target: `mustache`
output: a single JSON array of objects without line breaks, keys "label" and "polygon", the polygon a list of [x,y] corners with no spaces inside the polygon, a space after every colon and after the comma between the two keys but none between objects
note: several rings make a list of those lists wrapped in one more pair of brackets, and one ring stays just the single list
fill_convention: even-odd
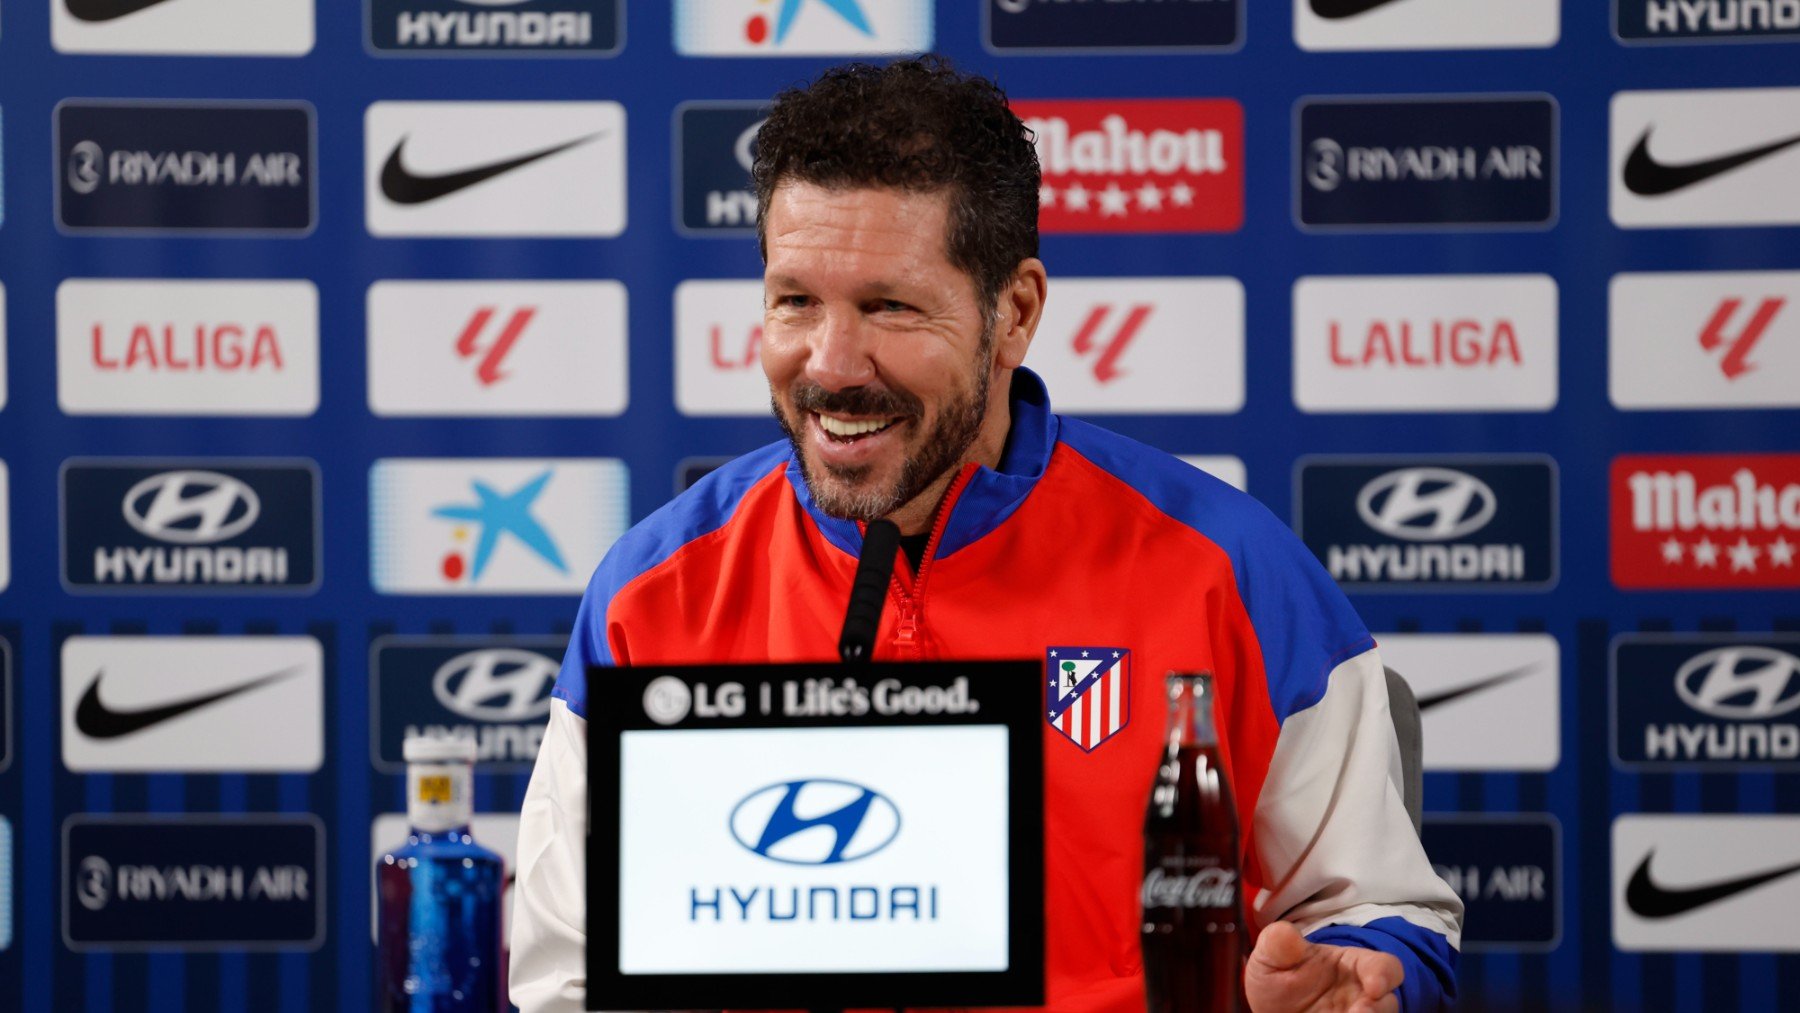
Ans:
[{"label": "mustache", "polygon": [[800,384],[790,389],[790,398],[796,410],[807,412],[823,412],[852,415],[911,417],[922,415],[924,407],[918,398],[908,393],[884,387],[865,386],[832,391],[815,384]]}]

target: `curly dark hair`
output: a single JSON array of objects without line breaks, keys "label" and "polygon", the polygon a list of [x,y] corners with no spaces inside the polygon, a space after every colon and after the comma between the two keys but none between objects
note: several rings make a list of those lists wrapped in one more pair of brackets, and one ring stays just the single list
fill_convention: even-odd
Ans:
[{"label": "curly dark hair", "polygon": [[1031,132],[1010,109],[1004,92],[994,81],[957,72],[945,58],[928,56],[880,66],[856,63],[831,68],[810,85],[779,93],[758,136],[752,178],[758,202],[757,235],[766,261],[766,214],[773,191],[785,180],[832,188],[886,187],[914,191],[949,191],[948,260],[974,279],[984,313],[991,318],[998,298],[1020,261],[1037,256],[1039,165]]}]

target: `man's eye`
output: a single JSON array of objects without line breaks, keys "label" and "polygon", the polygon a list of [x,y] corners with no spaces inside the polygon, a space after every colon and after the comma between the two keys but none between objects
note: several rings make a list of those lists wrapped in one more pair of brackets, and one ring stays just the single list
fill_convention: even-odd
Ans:
[{"label": "man's eye", "polygon": [[776,306],[783,308],[805,308],[810,302],[809,297],[802,295],[787,295],[776,298]]},{"label": "man's eye", "polygon": [[882,300],[879,307],[886,312],[907,312],[913,308],[899,300]]}]

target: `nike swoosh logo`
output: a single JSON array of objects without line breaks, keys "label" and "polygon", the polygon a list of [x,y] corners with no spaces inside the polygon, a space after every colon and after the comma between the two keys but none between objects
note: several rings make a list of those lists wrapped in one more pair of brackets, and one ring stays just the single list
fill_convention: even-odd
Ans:
[{"label": "nike swoosh logo", "polygon": [[1520,678],[1542,667],[1537,662],[1525,666],[1502,672],[1463,686],[1418,698],[1418,705],[1422,712],[1451,702],[1494,686]]},{"label": "nike swoosh logo", "polygon": [[1800,863],[1711,884],[1670,889],[1657,885],[1650,876],[1649,869],[1654,849],[1639,864],[1627,886],[1625,898],[1629,909],[1642,917],[1656,919],[1673,917],[1722,900],[1800,871]]},{"label": "nike swoosh logo", "polygon": [[418,205],[439,199],[519,168],[560,153],[600,137],[605,132],[599,132],[507,160],[442,174],[418,176],[404,167],[402,155],[407,138],[403,136],[384,164],[380,179],[381,190],[389,200],[402,205]]},{"label": "nike swoosh logo", "polygon": [[1316,15],[1322,18],[1336,20],[1357,16],[1396,1],[1394,0],[1311,0],[1311,8]]},{"label": "nike swoosh logo", "polygon": [[105,22],[118,19],[167,1],[165,0],[65,0],[66,8],[71,16],[79,20],[90,22]]},{"label": "nike swoosh logo", "polygon": [[101,701],[98,690],[105,672],[98,672],[78,704],[74,716],[76,728],[83,734],[94,739],[113,739],[133,734],[193,711],[297,674],[302,668],[294,667],[279,671],[218,691],[146,709],[123,711],[110,708]]},{"label": "nike swoosh logo", "polygon": [[1800,135],[1757,147],[1697,162],[1680,165],[1671,165],[1659,162],[1649,152],[1648,145],[1652,130],[1647,128],[1626,160],[1623,171],[1623,183],[1630,191],[1642,196],[1659,196],[1677,191],[1767,157],[1800,143]]}]

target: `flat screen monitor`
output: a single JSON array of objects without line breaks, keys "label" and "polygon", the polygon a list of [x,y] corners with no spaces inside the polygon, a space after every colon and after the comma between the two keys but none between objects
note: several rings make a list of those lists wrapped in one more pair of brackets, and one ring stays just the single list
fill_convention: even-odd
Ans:
[{"label": "flat screen monitor", "polygon": [[589,674],[588,1009],[810,1008],[1039,1005],[1044,992],[1042,676],[1030,661],[908,664],[593,668]]}]

